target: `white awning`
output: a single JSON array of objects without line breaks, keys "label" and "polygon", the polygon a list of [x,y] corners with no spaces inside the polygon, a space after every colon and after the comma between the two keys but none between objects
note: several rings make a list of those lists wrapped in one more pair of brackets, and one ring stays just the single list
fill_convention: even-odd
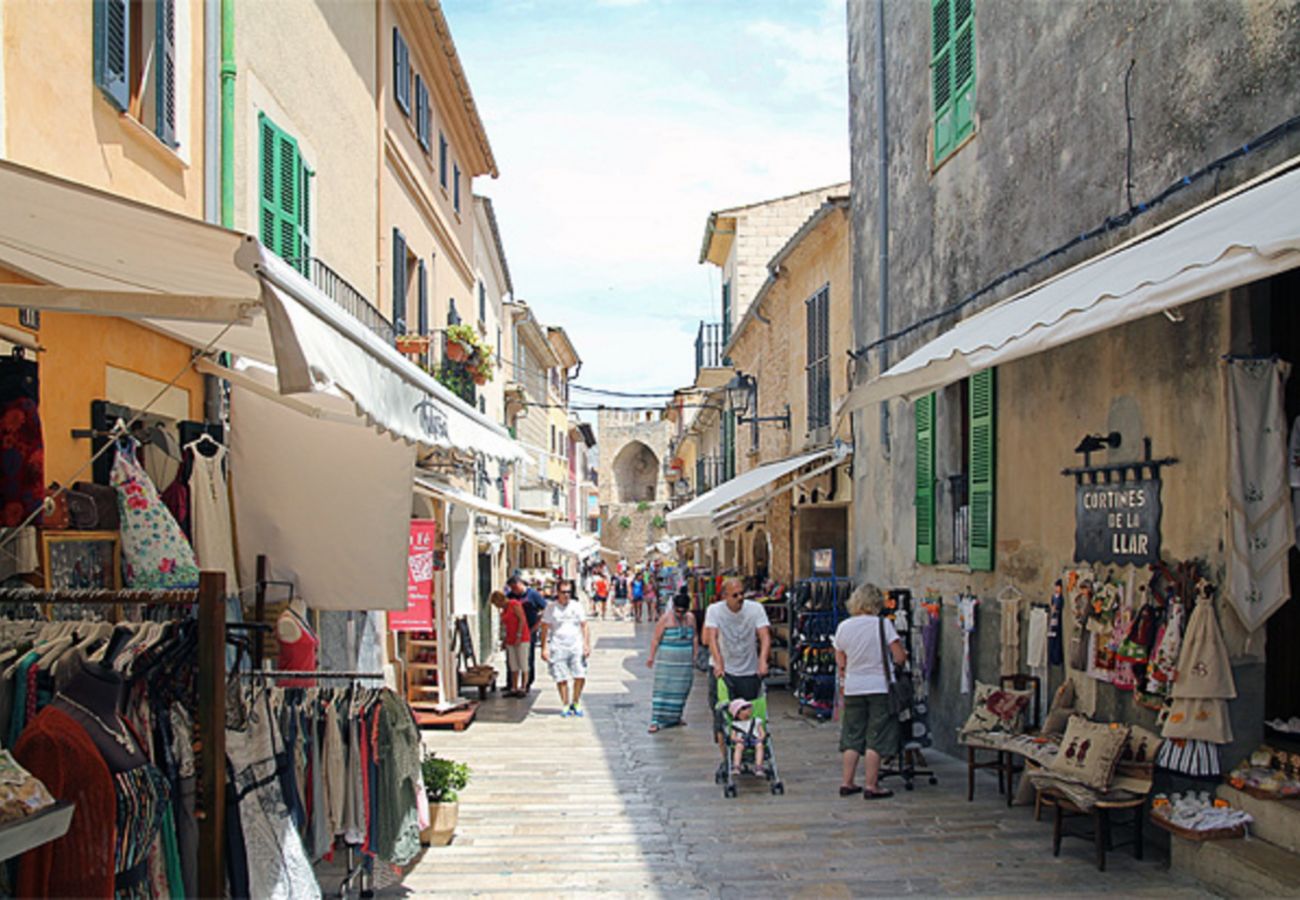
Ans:
[{"label": "white awning", "polygon": [[741,474],[669,513],[666,518],[669,533],[674,536],[694,538],[710,538],[719,534],[713,516],[725,511],[724,508],[748,494],[760,489],[786,474],[830,454],[834,451],[829,448],[808,453],[760,466]]},{"label": "white awning", "polygon": [[545,520],[539,517],[501,506],[456,487],[448,483],[417,474],[414,483],[414,488],[417,493],[423,493],[441,500],[461,505],[487,515],[514,522],[532,525],[545,525]]},{"label": "white awning", "polygon": [[504,461],[522,461],[528,456],[504,429],[468,405],[354,319],[294,269],[264,249],[255,238],[127,200],[5,162],[0,162],[0,190],[4,213],[0,218],[0,264],[44,284],[38,285],[0,285],[0,306],[26,307],[129,318],[198,348],[210,347],[276,367],[280,393],[302,395],[307,400],[319,394],[345,395],[365,423],[425,447],[474,451]]},{"label": "white awning", "polygon": [[511,527],[527,540],[535,544],[583,559],[601,551],[601,546],[596,538],[579,534],[576,530],[562,526],[554,526],[541,530],[519,523],[514,523]]},{"label": "white awning", "polygon": [[1098,332],[1300,266],[1300,170],[1293,170],[1230,193],[957,324],[879,376],[854,388],[841,408],[848,412],[898,395],[911,400],[985,369],[1048,350]]}]

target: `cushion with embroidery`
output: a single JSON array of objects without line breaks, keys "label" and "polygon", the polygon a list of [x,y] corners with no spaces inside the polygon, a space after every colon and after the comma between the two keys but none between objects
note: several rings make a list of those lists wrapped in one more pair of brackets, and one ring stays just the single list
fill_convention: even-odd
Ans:
[{"label": "cushion with embroidery", "polygon": [[1117,723],[1094,723],[1079,714],[1071,718],[1066,728],[1059,752],[1048,768],[1050,773],[1100,791],[1108,790],[1117,764],[1129,737],[1130,726]]},{"label": "cushion with embroidery", "polygon": [[1016,691],[976,681],[972,711],[961,731],[962,735],[983,731],[1000,731],[1019,734],[1023,726],[1023,715],[1032,695],[1030,690]]}]

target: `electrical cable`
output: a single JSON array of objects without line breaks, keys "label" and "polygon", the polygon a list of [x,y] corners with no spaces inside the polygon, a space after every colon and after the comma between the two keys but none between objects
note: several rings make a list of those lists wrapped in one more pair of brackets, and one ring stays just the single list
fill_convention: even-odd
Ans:
[{"label": "electrical cable", "polygon": [[610,389],[596,388],[578,384],[569,384],[570,388],[583,392],[608,396],[638,399],[655,399],[659,398],[670,399],[681,393],[698,392],[698,389],[688,388],[678,392],[627,392]]},{"label": "electrical cable", "polygon": [[876,339],[848,354],[857,360],[872,350],[907,336],[924,327],[959,312],[1015,277],[1025,274],[1039,265],[1065,253],[1079,245],[1118,228],[1124,227],[1178,193],[1209,175],[1216,175],[1231,162],[1272,144],[1300,128],[1300,114],[1283,122],[1238,148],[1218,158],[1190,174],[1171,183],[1157,195],[1117,215],[1108,217],[1102,224],[1063,243],[1034,259],[1000,275],[955,303],[922,317],[905,327]]}]

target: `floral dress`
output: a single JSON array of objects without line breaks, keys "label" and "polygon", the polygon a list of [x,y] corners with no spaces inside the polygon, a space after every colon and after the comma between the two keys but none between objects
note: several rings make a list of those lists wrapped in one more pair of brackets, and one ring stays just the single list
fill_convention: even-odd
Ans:
[{"label": "floral dress", "polygon": [[138,443],[128,437],[119,443],[110,475],[111,484],[116,489],[121,522],[123,577],[126,586],[138,589],[173,589],[198,587],[199,573],[194,553],[174,517],[161,500],[157,489],[137,459]]}]

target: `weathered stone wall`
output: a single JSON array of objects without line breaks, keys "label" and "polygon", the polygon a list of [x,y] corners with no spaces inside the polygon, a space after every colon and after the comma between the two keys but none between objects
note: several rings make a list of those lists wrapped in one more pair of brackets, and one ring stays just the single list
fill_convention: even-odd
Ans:
[{"label": "weathered stone wall", "polygon": [[[631,562],[643,560],[646,546],[666,536],[664,529],[651,527],[651,522],[657,516],[666,516],[669,493],[664,474],[664,465],[674,428],[672,421],[638,412],[602,411],[598,414],[597,431],[602,463],[599,493],[602,524],[601,535],[603,545],[620,552]],[[637,443],[645,445],[656,456],[655,498],[645,501],[646,508],[642,510],[638,501],[624,502],[619,490],[617,463],[624,449]],[[625,529],[618,524],[624,516],[631,520],[631,526]]]},{"label": "weathered stone wall", "polygon": [[[1137,203],[1294,115],[1300,80],[1300,3],[1232,0],[1210,4],[1084,0],[1068,4],[995,4],[976,7],[976,133],[935,172],[930,167],[929,5],[886,4],[889,141],[889,330],[904,328],[1128,208],[1124,75],[1134,59],[1130,90],[1133,120],[1132,193]],[[1073,487],[1059,470],[1080,461],[1072,449],[1084,434],[1120,430],[1126,455],[1150,436],[1156,453],[1181,459],[1164,472],[1164,548],[1169,559],[1203,558],[1221,572],[1225,454],[1218,358],[1232,346],[1232,313],[1246,300],[1242,291],[1184,306],[1180,324],[1156,316],[999,368],[997,375],[996,556],[993,573],[974,573],[957,566],[915,565],[913,406],[891,401],[888,445],[881,440],[877,407],[855,416],[856,575],[889,586],[941,589],[948,600],[967,585],[983,598],[973,650],[977,677],[993,681],[998,673],[998,591],[1013,584],[1030,599],[1042,600],[1073,553]],[[860,346],[879,336],[878,176],[875,2],[849,0],[855,307],[855,342]],[[1222,169],[1122,228],[1092,239],[1006,283],[965,310],[964,316],[1113,246],[1300,151],[1300,136],[1294,135]],[[950,751],[971,699],[957,692],[962,648],[954,609],[945,604],[932,724],[938,747]],[[1238,741],[1223,754],[1228,766],[1261,738],[1263,666],[1242,656],[1243,640],[1230,611],[1220,608],[1242,695],[1231,706]],[[1086,680],[1100,716],[1153,723],[1126,695]],[[889,362],[896,362],[955,322],[951,317],[919,328],[890,346]],[[959,465],[949,446],[936,453],[939,468]],[[866,369],[879,372],[881,354],[871,353]],[[940,392],[940,406],[953,403],[951,392]]]}]

